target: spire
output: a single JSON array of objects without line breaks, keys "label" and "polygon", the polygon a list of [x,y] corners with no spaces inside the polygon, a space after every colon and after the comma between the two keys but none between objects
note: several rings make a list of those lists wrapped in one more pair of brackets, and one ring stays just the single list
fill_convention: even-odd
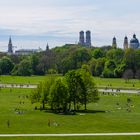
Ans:
[{"label": "spire", "polygon": [[128,39],[126,35],[124,39],[124,45],[123,43],[124,49],[124,50],[128,49]]},{"label": "spire", "polygon": [[11,35],[9,38],[9,44],[12,44]]},{"label": "spire", "polygon": [[13,54],[13,48],[11,36],[9,38],[8,48],[8,52],[9,54]]},{"label": "spire", "polygon": [[112,42],[112,48],[115,48],[113,49],[117,48],[117,43],[115,35]]},{"label": "spire", "polygon": [[133,38],[136,38],[136,34],[135,35],[134,33]]},{"label": "spire", "polygon": [[49,46],[47,42],[46,51],[50,50],[49,49]]}]

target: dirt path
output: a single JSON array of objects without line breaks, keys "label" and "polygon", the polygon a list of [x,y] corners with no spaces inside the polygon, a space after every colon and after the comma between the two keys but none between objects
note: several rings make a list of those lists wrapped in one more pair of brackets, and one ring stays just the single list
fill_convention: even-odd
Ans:
[{"label": "dirt path", "polygon": [[140,136],[140,132],[136,132],[134,133],[90,133],[76,134],[0,134],[0,137],[74,137],[89,136]]}]

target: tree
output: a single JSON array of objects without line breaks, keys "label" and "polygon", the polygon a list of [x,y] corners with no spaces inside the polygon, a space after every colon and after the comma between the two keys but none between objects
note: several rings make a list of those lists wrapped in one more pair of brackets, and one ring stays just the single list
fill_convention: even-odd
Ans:
[{"label": "tree", "polygon": [[103,72],[105,63],[105,59],[103,58],[99,58],[98,60],[97,58],[95,70],[95,75],[97,76],[101,76],[102,72]]},{"label": "tree", "polygon": [[86,68],[84,67],[78,71],[80,72],[78,73],[82,73],[81,74],[84,85],[84,89],[81,95],[81,103],[84,104],[85,110],[87,110],[87,103],[93,102],[97,102],[95,101],[99,100],[98,93],[97,89],[94,82],[93,81],[92,77],[88,69],[84,69]]},{"label": "tree", "polygon": [[21,61],[20,64],[15,65],[15,66],[12,72],[12,75],[25,76],[30,76],[32,73],[32,68],[30,60],[25,60],[25,59]]},{"label": "tree", "polygon": [[102,74],[103,77],[110,78],[114,78],[115,77],[114,72],[114,71],[116,67],[116,65],[114,61],[113,60],[109,60],[105,62],[105,65],[104,70]]},{"label": "tree", "polygon": [[136,71],[135,78],[140,80],[140,69],[139,69]]},{"label": "tree", "polygon": [[95,76],[96,74],[96,68],[97,60],[93,58],[89,61],[89,65],[90,71],[92,74],[92,76]]},{"label": "tree", "polygon": [[37,54],[33,54],[31,57],[31,67],[32,65],[33,74],[38,74],[37,67],[37,66],[39,63],[39,56],[38,58]]},{"label": "tree", "polygon": [[139,50],[135,50],[135,61],[136,65],[135,70],[136,72],[140,67],[140,50],[138,49]]},{"label": "tree", "polygon": [[51,108],[55,110],[56,111],[58,111],[63,110],[61,111],[66,112],[68,109],[68,101],[69,97],[68,90],[66,85],[62,79],[63,78],[60,78],[56,79],[54,84],[51,86],[50,93],[50,102]]},{"label": "tree", "polygon": [[95,59],[102,58],[104,55],[103,51],[99,48],[96,48],[93,52],[93,56]]},{"label": "tree", "polygon": [[55,80],[55,76],[51,76],[51,77],[48,78],[50,79],[46,79],[44,83],[43,83],[41,95],[40,101],[42,104],[44,110],[45,108],[45,104],[49,103],[47,104],[49,104],[50,88],[51,90],[52,85],[53,85]]},{"label": "tree", "polygon": [[71,57],[67,57],[61,60],[61,68],[60,69],[62,70],[60,70],[63,75],[65,74],[70,70],[75,69],[75,64],[73,63],[75,63],[73,59]]},{"label": "tree", "polygon": [[72,53],[70,57],[72,58],[74,68],[72,69],[76,69],[81,68],[82,65],[88,62],[91,58],[91,56],[87,49],[83,48],[80,48],[78,49],[74,52]]},{"label": "tree", "polygon": [[70,104],[69,109],[71,108],[71,102],[72,102],[74,107],[74,111],[78,110],[77,109],[77,105],[78,105],[81,93],[83,92],[85,88],[84,85],[81,75],[81,74],[74,70],[70,71],[66,74],[66,80],[68,87],[68,91],[70,95],[70,99],[69,100]]},{"label": "tree", "polygon": [[46,81],[42,83],[42,82],[38,85],[36,90],[33,91],[31,95],[31,99],[32,103],[35,103],[40,102],[42,105],[42,109],[45,109],[45,104],[47,104],[48,103],[49,105],[49,99],[51,86],[53,85],[55,77],[54,79],[54,76],[49,77],[51,78],[44,80]]},{"label": "tree", "polygon": [[10,74],[14,66],[13,61],[12,63],[11,59],[6,56],[4,56],[4,58],[3,56],[1,60],[0,58],[0,64],[1,74]]},{"label": "tree", "polygon": [[107,52],[106,56],[108,60],[112,60],[116,62],[116,64],[120,64],[122,62],[124,55],[124,51],[122,49],[118,48],[114,49],[111,49]]},{"label": "tree", "polygon": [[122,77],[124,72],[126,68],[126,64],[122,63],[123,64],[118,65],[114,71],[115,77],[121,78]]},{"label": "tree", "polygon": [[125,53],[124,57],[124,61],[126,65],[126,69],[133,69],[131,70],[135,71],[136,65],[136,58],[135,60],[136,57],[135,50],[131,48],[130,48],[126,50]]},{"label": "tree", "polygon": [[127,69],[127,71],[126,69],[123,75],[123,77],[126,81],[126,82],[130,80],[128,79],[133,79],[134,78],[134,74],[132,70],[131,69]]},{"label": "tree", "polygon": [[99,99],[98,96],[97,88],[96,88],[91,75],[89,71],[88,67],[86,67],[85,64],[82,68],[82,69],[75,71],[69,71],[66,75],[66,80],[68,85],[68,89],[70,96],[70,105],[71,103],[72,102],[74,106],[74,110],[78,109],[76,107],[81,104],[84,105],[86,111],[87,107],[87,103],[94,102],[92,101],[97,101]]}]

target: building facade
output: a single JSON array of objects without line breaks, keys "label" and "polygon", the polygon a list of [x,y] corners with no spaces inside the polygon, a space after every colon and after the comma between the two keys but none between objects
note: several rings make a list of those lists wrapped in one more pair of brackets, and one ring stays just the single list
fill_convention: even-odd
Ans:
[{"label": "building facade", "polygon": [[12,40],[10,36],[8,46],[8,54],[13,54],[13,49]]},{"label": "building facade", "polygon": [[128,49],[129,45],[128,43],[128,39],[126,35],[124,39],[124,45],[123,43],[124,50]]},{"label": "building facade", "polygon": [[136,49],[139,49],[140,47],[139,41],[134,33],[132,40],[131,38],[130,42],[130,46],[129,44],[130,48]]},{"label": "building facade", "polygon": [[91,47],[91,32],[90,31],[86,31],[86,39],[85,37],[84,33],[85,35],[84,31],[80,31],[79,36],[79,43],[78,44],[83,46],[90,47]]},{"label": "building facade", "polygon": [[112,43],[112,48],[116,49],[117,47],[117,42],[116,37],[114,37]]}]

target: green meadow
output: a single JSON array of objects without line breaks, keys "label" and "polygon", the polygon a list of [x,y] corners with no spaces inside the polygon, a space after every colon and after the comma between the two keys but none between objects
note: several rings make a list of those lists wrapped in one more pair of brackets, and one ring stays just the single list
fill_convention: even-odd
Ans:
[{"label": "green meadow", "polygon": [[[33,89],[13,89],[7,88],[0,90],[0,134],[34,134],[39,133],[43,134],[56,133],[96,133],[127,132],[139,132],[140,128],[140,96],[135,94],[121,94],[121,93],[113,95],[104,95],[100,92],[100,100],[96,103],[88,104],[88,110],[90,111],[84,112],[82,111],[77,113],[76,115],[68,115],[56,114],[49,112],[45,111],[35,110],[36,105],[39,109],[39,104],[31,104],[30,99],[30,95]],[[66,139],[81,140],[79,139],[88,140],[92,139],[97,140],[112,140],[110,139],[123,140],[125,139],[130,140],[136,140],[140,139],[140,136],[98,136],[96,137],[47,137],[49,138],[41,137],[28,137],[4,138],[0,138],[1,139],[32,139],[37,139],[61,140]],[[5,76],[6,77],[0,76],[1,83],[27,83],[24,81],[30,81],[30,84],[36,84],[45,79],[45,77],[17,77]],[[123,79],[106,79],[94,78],[98,86],[100,85],[105,86],[111,83],[115,87],[122,86],[122,83],[126,84]],[[127,102],[128,97],[132,100],[131,104],[131,111],[128,111]],[[138,87],[140,83],[134,79],[136,87]],[[117,81],[121,81],[118,84]],[[5,78],[8,80],[6,82]]]},{"label": "green meadow", "polygon": [[107,136],[101,137],[102,136],[97,136],[95,137],[46,137],[48,138],[44,137],[18,137],[14,138],[16,137],[12,138],[2,138],[0,139],[7,140],[139,140],[140,138],[140,136],[109,136],[111,137]]},{"label": "green meadow", "polygon": [[[130,89],[140,89],[140,80],[134,79],[132,79],[127,82],[123,79],[119,78],[105,78],[93,77],[95,84],[96,82],[97,87],[102,88],[109,86],[109,87],[113,88]],[[28,77],[27,75],[27,77],[21,76],[0,76],[0,83],[15,84],[13,83],[18,84],[37,84],[43,81],[47,78],[51,77],[51,75],[47,75],[49,76],[32,76]],[[59,77],[62,75],[55,75],[55,77]]]}]

